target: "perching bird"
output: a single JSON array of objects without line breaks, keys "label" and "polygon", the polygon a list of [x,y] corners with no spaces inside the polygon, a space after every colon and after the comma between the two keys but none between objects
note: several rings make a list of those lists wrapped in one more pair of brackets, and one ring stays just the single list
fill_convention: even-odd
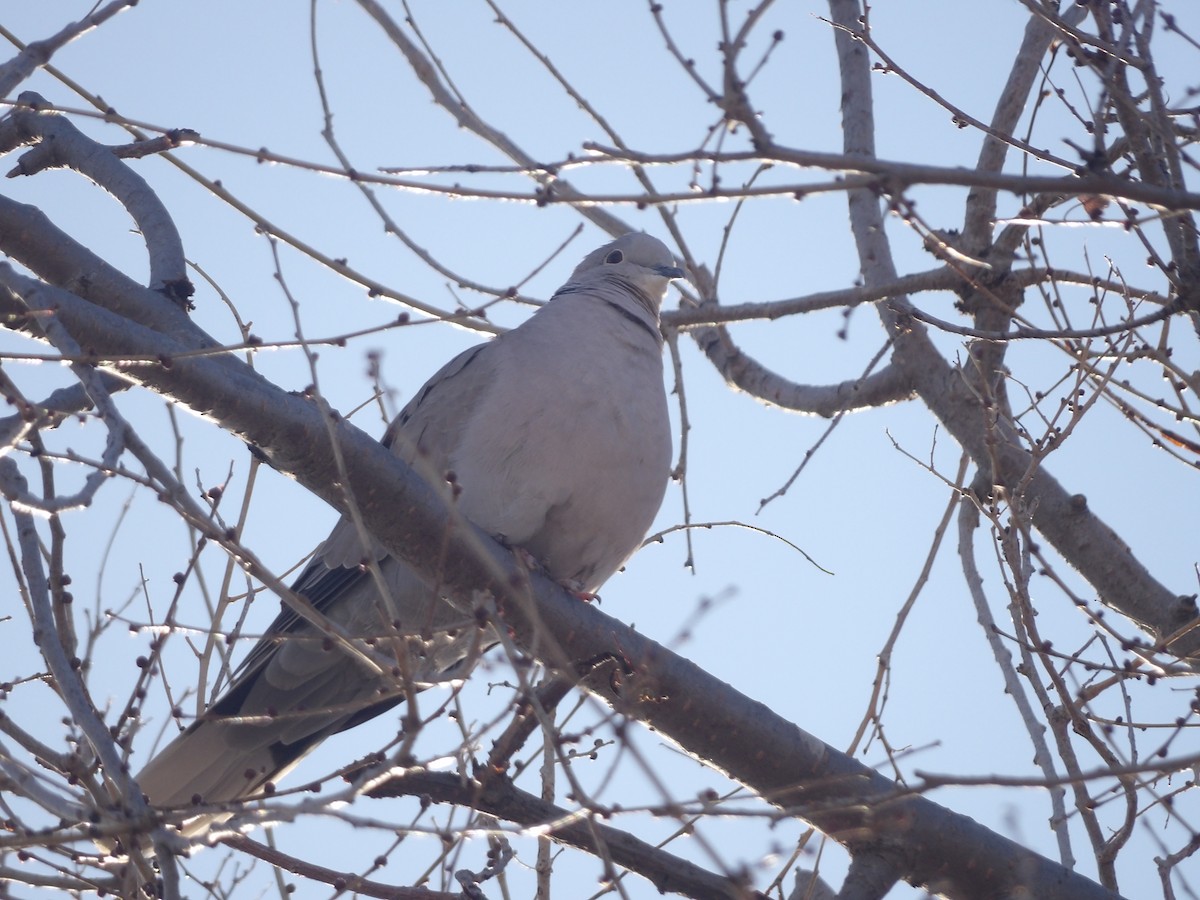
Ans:
[{"label": "perching bird", "polygon": [[[637,549],[663,500],[671,459],[671,441],[663,380],[659,310],[670,280],[684,276],[665,245],[653,237],[633,232],[588,254],[549,303],[518,327],[456,356],[420,389],[388,429],[383,442],[427,479],[443,481],[446,472],[455,472],[456,507],[477,525],[540,562],[552,578],[592,593]],[[401,702],[406,688],[398,678],[377,674],[286,607],[242,664],[227,692],[143,768],[136,781],[154,806],[175,807],[223,803],[248,798],[284,775],[326,737],[364,722]],[[376,580],[363,560],[375,559],[403,630],[429,638],[410,640],[407,661],[409,685],[458,675],[477,658],[481,637],[477,623],[442,600],[419,574],[372,542],[365,546],[351,520],[342,518],[293,587],[354,637],[389,634]]]}]

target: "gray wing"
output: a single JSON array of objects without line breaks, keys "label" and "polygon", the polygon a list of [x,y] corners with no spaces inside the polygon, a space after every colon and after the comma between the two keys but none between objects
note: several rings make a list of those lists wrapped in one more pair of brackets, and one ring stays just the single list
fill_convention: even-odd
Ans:
[{"label": "gray wing", "polygon": [[[242,799],[287,772],[326,737],[377,716],[401,701],[406,693],[401,679],[377,675],[286,606],[238,668],[232,684],[204,715],[158,754],[137,777],[142,789],[156,806],[190,805],[197,797],[210,804]],[[472,622],[441,600],[408,566],[388,556],[374,540],[362,541],[351,521],[343,517],[292,587],[320,612],[355,636],[402,644],[407,649],[406,666],[411,681],[424,682],[448,676],[488,645]],[[439,370],[400,413],[383,440],[393,451],[434,484],[443,483],[448,457],[491,381],[490,355],[499,348],[494,340],[461,353]],[[382,615],[376,583],[366,564],[375,561],[408,636],[397,633]],[[207,822],[187,830],[200,832]]]}]

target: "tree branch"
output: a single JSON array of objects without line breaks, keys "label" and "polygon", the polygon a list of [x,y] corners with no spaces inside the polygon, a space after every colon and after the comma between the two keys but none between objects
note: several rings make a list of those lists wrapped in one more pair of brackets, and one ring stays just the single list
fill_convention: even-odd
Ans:
[{"label": "tree branch", "polygon": [[524,827],[546,832],[556,841],[579,848],[637,873],[651,881],[660,893],[680,893],[699,900],[751,900],[764,897],[733,878],[719,876],[616,828],[596,821],[596,817],[566,810],[519,789],[503,777],[490,776],[481,781],[465,782],[456,775],[431,772],[411,772],[388,779],[368,792],[370,797],[427,796],[435,802],[463,805]]},{"label": "tree branch", "polygon": [[[68,332],[88,335],[91,348],[106,356],[155,356],[165,364],[116,366],[121,373],[194,409],[253,444],[276,467],[344,513],[352,502],[367,528],[388,551],[440,583],[456,603],[469,603],[484,588],[496,595],[496,614],[522,649],[569,674],[574,660],[609,658],[627,660],[632,675],[617,682],[605,678],[585,685],[619,710],[649,725],[790,813],[801,816],[855,851],[889,849],[903,856],[902,876],[911,883],[930,885],[952,898],[1007,894],[1024,885],[1040,896],[1065,891],[1078,898],[1111,898],[1116,895],[971,821],[920,797],[904,796],[891,781],[810,735],[637,632],[577,600],[548,579],[517,564],[511,553],[457,514],[445,494],[406,468],[388,449],[341,418],[330,423],[312,401],[283,392],[235,359],[177,356],[189,347],[52,287],[44,287]],[[20,312],[19,302],[0,296],[0,314]],[[334,465],[329,439],[336,440],[344,474]],[[440,572],[431,572],[432,560],[443,560]]]},{"label": "tree branch", "polygon": [[[876,306],[888,332],[895,337],[895,362],[911,379],[912,387],[947,430],[998,485],[1015,485],[1024,480],[1035,527],[1097,592],[1102,602],[1136,622],[1161,642],[1197,616],[1195,603],[1168,590],[1143,566],[1116,532],[1089,510],[1084,496],[1071,494],[1025,451],[1003,421],[989,425],[988,413],[959,370],[949,366],[932,345],[906,297],[895,297]],[[871,159],[874,153],[873,117],[869,65],[865,48],[840,29],[835,34],[843,81],[844,150],[849,154]],[[892,283],[897,276],[877,195],[864,189],[848,192],[851,221],[866,284]],[[855,27],[862,12],[858,0],[829,0],[833,21]],[[1187,656],[1200,646],[1200,633],[1184,635],[1169,650]]]}]

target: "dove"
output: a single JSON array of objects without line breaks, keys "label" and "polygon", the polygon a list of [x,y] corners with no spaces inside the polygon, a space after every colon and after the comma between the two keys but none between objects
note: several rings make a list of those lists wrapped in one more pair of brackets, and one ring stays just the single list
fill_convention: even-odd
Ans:
[{"label": "dove", "polygon": [[[594,593],[638,548],[659,510],[669,477],[672,449],[663,373],[659,311],[670,281],[684,276],[667,247],[655,237],[631,232],[587,254],[553,298],[521,325],[454,357],[419,390],[387,429],[382,442],[424,478],[453,494],[457,509],[485,531],[537,561],[552,578],[582,593]],[[228,690],[145,766],[136,780],[152,806],[179,809],[227,804],[266,793],[322,740],[379,715],[402,701],[409,691],[464,674],[495,638],[441,597],[435,584],[363,534],[343,516],[292,587],[349,636],[372,639],[377,652],[400,656],[402,677],[374,668],[285,607],[235,672]],[[224,815],[196,816],[184,822],[184,834],[197,834]]]}]

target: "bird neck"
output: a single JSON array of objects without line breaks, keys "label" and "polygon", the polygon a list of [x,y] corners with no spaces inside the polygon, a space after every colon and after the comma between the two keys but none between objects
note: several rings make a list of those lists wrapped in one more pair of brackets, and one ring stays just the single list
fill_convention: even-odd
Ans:
[{"label": "bird neck", "polygon": [[639,286],[628,280],[611,275],[598,282],[568,283],[558,290],[552,299],[565,295],[585,292],[594,294],[598,299],[623,317],[648,333],[660,347],[664,341],[659,327],[658,306]]}]

